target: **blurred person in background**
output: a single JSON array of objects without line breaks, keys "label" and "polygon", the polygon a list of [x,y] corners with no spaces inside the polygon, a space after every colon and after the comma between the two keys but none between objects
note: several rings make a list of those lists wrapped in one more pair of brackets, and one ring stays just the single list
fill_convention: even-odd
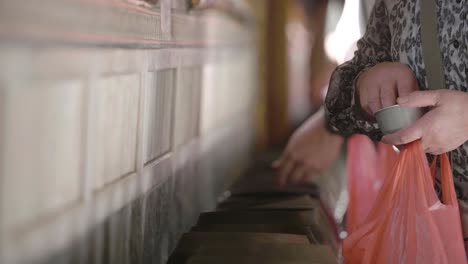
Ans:
[{"label": "blurred person in background", "polygon": [[[338,64],[343,62],[346,57],[351,57],[356,48],[355,43],[361,36],[362,25],[365,25],[365,21],[373,1],[347,0],[343,8],[342,1],[314,0],[302,0],[303,5],[307,12],[310,22],[308,26],[313,38],[313,43],[310,58],[310,72],[311,79],[310,83],[311,99],[314,108],[319,109],[303,123],[292,135],[281,157],[272,164],[278,170],[277,181],[280,185],[291,184],[297,184],[309,182],[332,166],[337,159],[342,149],[344,138],[330,130],[325,119],[325,112],[322,106],[331,74]],[[333,23],[334,16],[341,14],[340,21]],[[335,30],[329,29],[336,25]]]}]

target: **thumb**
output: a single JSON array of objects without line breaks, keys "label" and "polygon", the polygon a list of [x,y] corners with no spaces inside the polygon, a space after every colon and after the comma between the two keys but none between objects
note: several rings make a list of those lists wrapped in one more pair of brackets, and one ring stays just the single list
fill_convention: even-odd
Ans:
[{"label": "thumb", "polygon": [[272,168],[276,169],[279,168],[282,163],[282,159],[280,158],[276,160],[271,163]]},{"label": "thumb", "polygon": [[423,123],[418,121],[413,124],[413,125],[409,127],[396,132],[392,134],[386,135],[382,138],[382,142],[392,145],[398,146],[399,145],[403,145],[414,141],[421,138],[423,129],[422,130]]},{"label": "thumb", "polygon": [[401,106],[408,107],[419,107],[438,106],[440,98],[440,94],[439,91],[416,91],[406,96],[400,97],[397,99],[397,103]]},{"label": "thumb", "polygon": [[274,161],[272,163],[272,165],[271,163],[272,168],[276,169],[280,168],[286,159],[286,155],[284,152],[281,156]]}]

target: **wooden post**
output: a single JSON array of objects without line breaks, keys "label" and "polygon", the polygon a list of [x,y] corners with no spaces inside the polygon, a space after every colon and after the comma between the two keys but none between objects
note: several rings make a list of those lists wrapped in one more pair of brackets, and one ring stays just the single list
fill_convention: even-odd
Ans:
[{"label": "wooden post", "polygon": [[287,20],[287,13],[288,1],[280,0],[271,0],[267,1],[266,24],[267,29],[266,32],[267,36],[266,47],[266,88],[267,110],[266,114],[267,118],[267,141],[270,146],[285,142],[289,132],[288,109],[287,67],[286,46],[286,35],[285,28]]}]

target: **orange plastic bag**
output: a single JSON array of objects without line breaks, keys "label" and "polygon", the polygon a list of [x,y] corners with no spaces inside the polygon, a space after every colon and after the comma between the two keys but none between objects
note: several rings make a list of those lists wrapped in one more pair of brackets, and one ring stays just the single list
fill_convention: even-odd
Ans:
[{"label": "orange plastic bag", "polygon": [[379,142],[377,146],[378,157],[377,164],[377,175],[379,178],[379,190],[387,176],[388,175],[390,174],[392,169],[396,163],[398,159],[398,154],[393,147],[393,146]]},{"label": "orange plastic bag", "polygon": [[347,175],[348,181],[348,190],[349,200],[346,219],[346,225],[348,233],[352,233],[358,226],[362,224],[370,211],[376,199],[384,180],[397,160],[398,154],[393,150],[392,146],[382,143],[378,143],[377,149],[371,139],[366,136],[357,134],[352,136],[348,141],[347,145],[348,149]]},{"label": "orange plastic bag", "polygon": [[374,183],[376,179],[376,174],[377,170],[376,165],[377,152],[373,143],[367,136],[361,135],[353,135],[347,142],[348,157],[347,164],[347,183],[349,202],[346,217],[346,225],[348,232],[353,232],[363,221],[372,207],[372,202],[375,198]]},{"label": "orange plastic bag", "polygon": [[426,157],[418,140],[407,145],[401,153],[394,167],[390,176],[386,178],[377,199],[364,224],[360,226],[343,241],[343,254],[346,264],[424,264],[428,263],[447,264],[467,263],[464,248],[460,220],[451,171],[447,155],[441,155],[441,175],[443,198],[440,202],[434,190],[433,182]]}]

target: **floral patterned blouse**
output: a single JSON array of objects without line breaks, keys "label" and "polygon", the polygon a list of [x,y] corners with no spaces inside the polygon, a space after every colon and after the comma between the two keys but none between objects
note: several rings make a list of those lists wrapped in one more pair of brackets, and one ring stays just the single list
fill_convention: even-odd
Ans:
[{"label": "floral patterned blouse", "polygon": [[[426,74],[422,54],[420,28],[420,4],[421,0],[377,0],[368,23],[366,33],[358,43],[358,48],[353,59],[338,67],[332,75],[325,104],[327,119],[331,127],[344,136],[348,136],[354,133],[366,134],[378,141],[382,136],[377,124],[365,114],[355,102],[355,80],[360,73],[381,62],[400,62],[408,65],[415,72],[420,89],[426,89],[427,85]],[[445,73],[446,88],[466,92],[468,88],[468,0],[432,0],[437,2],[437,12],[440,44]],[[468,202],[468,141],[452,153],[454,179],[458,198]]]}]

